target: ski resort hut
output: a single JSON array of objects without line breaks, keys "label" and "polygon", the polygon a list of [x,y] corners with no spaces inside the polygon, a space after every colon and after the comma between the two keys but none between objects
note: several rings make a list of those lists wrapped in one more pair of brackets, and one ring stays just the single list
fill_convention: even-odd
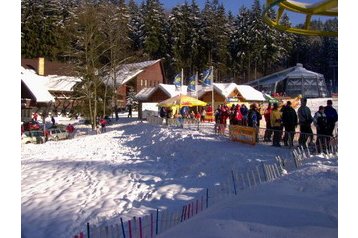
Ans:
[{"label": "ski resort hut", "polygon": [[138,116],[140,119],[144,119],[143,112],[147,110],[148,111],[157,111],[157,104],[160,102],[175,96],[179,94],[183,94],[186,95],[187,93],[187,86],[183,85],[181,90],[180,91],[176,90],[176,86],[172,84],[165,84],[161,83],[154,87],[144,88],[139,92],[135,96],[138,101]]},{"label": "ski resort hut", "polygon": [[[162,59],[155,60],[135,63],[121,65],[116,72],[114,78],[110,75],[108,75],[103,79],[106,84],[110,86],[115,86],[117,93],[117,99],[115,103],[121,108],[123,108],[126,106],[128,97],[134,96],[142,90],[146,88],[154,88],[159,84],[165,82],[165,77]],[[130,93],[132,89],[133,93]]]},{"label": "ski resort hut", "polygon": [[303,65],[298,63],[295,67],[292,67],[287,69],[264,77],[248,83],[247,84],[257,89],[258,90],[272,95],[277,94],[283,95],[291,97],[295,97],[299,95],[310,98],[328,97],[329,95],[326,85],[325,80],[323,75],[315,72],[310,71],[304,68]]}]

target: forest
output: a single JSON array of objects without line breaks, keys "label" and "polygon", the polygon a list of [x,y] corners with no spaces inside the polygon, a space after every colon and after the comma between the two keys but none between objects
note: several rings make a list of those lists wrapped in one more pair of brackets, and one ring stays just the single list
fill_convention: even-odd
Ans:
[{"label": "forest", "polygon": [[[228,10],[217,0],[208,0],[201,9],[195,0],[188,1],[169,10],[164,8],[160,0],[145,0],[138,4],[133,0],[21,0],[21,53],[23,58],[45,57],[46,59],[70,63],[76,66],[76,71],[85,79],[83,84],[88,86],[97,84],[96,79],[104,75],[113,75],[117,67],[123,64],[148,60],[163,59],[167,83],[172,83],[175,75],[183,68],[186,79],[196,72],[201,72],[210,66],[215,66],[215,82],[232,82],[243,84],[279,70],[302,63],[305,68],[323,74],[330,89],[337,92],[338,37],[303,36],[279,31],[263,23],[262,15],[264,6],[257,0],[253,0],[251,7],[240,6],[240,0],[238,4],[239,10],[237,16]],[[311,28],[337,31],[338,19],[334,18],[324,21],[318,20],[312,21]],[[292,25],[288,15],[284,15],[282,24]],[[276,12],[271,12],[273,18]]]}]

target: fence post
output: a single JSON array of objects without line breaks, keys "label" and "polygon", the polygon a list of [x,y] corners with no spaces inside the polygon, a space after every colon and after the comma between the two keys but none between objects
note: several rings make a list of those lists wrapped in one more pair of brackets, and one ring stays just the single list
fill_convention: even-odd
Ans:
[{"label": "fence post", "polygon": [[159,225],[158,220],[159,222],[159,209],[157,209],[156,214],[156,235],[158,235]]},{"label": "fence post", "polygon": [[153,225],[154,222],[153,213],[150,214],[151,224],[151,238],[153,238],[154,232],[154,223]]},{"label": "fence post", "polygon": [[199,203],[197,198],[196,203],[196,214],[198,214],[198,207]]},{"label": "fence post", "polygon": [[129,234],[129,238],[132,238],[132,233],[131,220],[128,220],[128,224]]},{"label": "fence post", "polygon": [[209,200],[209,190],[207,187],[206,194],[206,208],[208,208]]},{"label": "fence post", "polygon": [[242,173],[240,174],[243,185],[243,189],[245,189],[246,185],[244,178],[244,175]]},{"label": "fence post", "polygon": [[268,181],[268,177],[266,171],[265,164],[262,162],[261,162],[264,174],[266,182]]},{"label": "fence post", "polygon": [[140,216],[139,218],[139,224],[140,234],[140,238],[143,238],[142,223],[142,220]]},{"label": "fence post", "polygon": [[181,219],[180,222],[183,222],[184,218],[184,216],[185,204],[182,209]]},{"label": "fence post", "polygon": [[257,185],[254,172],[252,169],[251,171],[253,179],[254,185],[255,187]]},{"label": "fence post", "polygon": [[257,167],[256,165],[256,169],[259,181],[260,185],[262,183],[261,178],[259,171],[258,165]]},{"label": "fence post", "polygon": [[248,183],[250,189],[251,187],[251,183],[249,174],[247,171],[246,176],[248,180]]},{"label": "fence post", "polygon": [[277,165],[278,164],[274,164],[274,166],[276,170],[278,177],[279,177],[283,174],[281,174],[279,169]]},{"label": "fence post", "polygon": [[235,195],[237,195],[236,184],[234,176],[234,173],[232,169],[231,173],[232,171],[232,178],[233,182],[234,190]]},{"label": "fence post", "polygon": [[123,221],[122,218],[120,218],[122,231],[123,237],[126,238],[124,227]]},{"label": "fence post", "polygon": [[296,154],[297,154],[295,150],[292,151],[294,163],[296,168],[298,168],[298,166]]},{"label": "fence post", "polygon": [[87,238],[90,238],[90,225],[91,224],[87,223]]}]

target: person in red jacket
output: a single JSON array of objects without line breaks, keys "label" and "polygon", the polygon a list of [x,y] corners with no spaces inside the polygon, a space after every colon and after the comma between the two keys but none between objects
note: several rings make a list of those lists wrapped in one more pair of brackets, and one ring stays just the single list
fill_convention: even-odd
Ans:
[{"label": "person in red jacket", "polygon": [[73,125],[72,125],[70,122],[66,128],[67,133],[68,132],[70,140],[72,138],[73,138],[74,133],[75,129]]},{"label": "person in red jacket", "polygon": [[99,122],[101,126],[101,133],[107,132],[106,131],[106,126],[107,122],[104,118],[103,116]]}]

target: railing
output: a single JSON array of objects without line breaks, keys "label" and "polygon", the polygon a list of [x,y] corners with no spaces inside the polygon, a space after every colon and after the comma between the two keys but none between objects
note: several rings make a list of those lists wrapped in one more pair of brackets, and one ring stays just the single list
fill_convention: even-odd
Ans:
[{"label": "railing", "polygon": [[[88,223],[85,230],[80,232],[75,238],[112,238],[116,237],[121,238],[137,238],[154,237],[160,234],[174,226],[191,218],[226,197],[239,195],[240,190],[252,189],[261,184],[271,182],[287,173],[287,170],[293,170],[298,168],[302,165],[304,160],[310,159],[313,154],[322,154],[328,158],[333,157],[338,155],[338,137],[333,137],[322,135],[295,132],[287,136],[290,141],[292,135],[292,146],[287,146],[287,148],[292,148],[292,159],[276,156],[273,163],[263,163],[253,165],[249,168],[238,170],[233,169],[229,171],[226,179],[217,185],[203,190],[197,194],[196,198],[175,209],[169,209],[163,210],[157,209],[142,217],[134,217],[130,220],[124,221],[120,217],[120,222],[110,225],[92,225]],[[159,117],[147,117],[148,122],[152,124],[166,126],[195,128],[202,130],[210,130],[214,133],[214,123],[202,123],[193,119],[163,119]],[[264,140],[265,132],[277,132],[282,133],[281,130],[258,128],[257,132],[257,143],[271,143]],[[299,136],[307,136],[308,142],[303,145],[299,144]],[[228,135],[228,129],[226,128],[224,135]],[[282,141],[283,133],[280,137]]]}]

